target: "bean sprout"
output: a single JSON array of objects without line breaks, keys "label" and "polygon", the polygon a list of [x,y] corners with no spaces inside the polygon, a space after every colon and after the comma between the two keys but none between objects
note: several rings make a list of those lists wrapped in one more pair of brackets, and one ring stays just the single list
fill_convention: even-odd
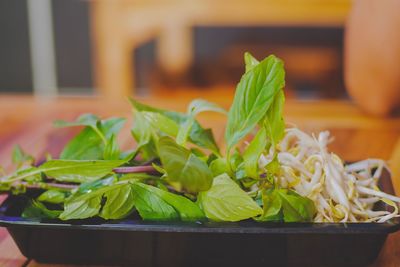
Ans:
[{"label": "bean sprout", "polygon": [[[389,171],[387,164],[381,159],[368,159],[346,165],[336,154],[329,152],[327,146],[331,141],[329,131],[320,132],[318,136],[309,135],[296,128],[290,128],[286,130],[285,136],[277,148],[278,159],[281,165],[281,170],[276,177],[276,181],[282,187],[294,190],[300,195],[310,198],[315,204],[317,212],[314,218],[314,222],[384,222],[399,216],[398,207],[396,203],[400,203],[400,198],[380,191],[378,187],[378,181],[384,170]],[[260,166],[266,166],[272,159],[275,152],[271,149],[267,155],[262,155],[259,162]],[[374,211],[375,203],[382,201],[393,208],[392,211]]]}]

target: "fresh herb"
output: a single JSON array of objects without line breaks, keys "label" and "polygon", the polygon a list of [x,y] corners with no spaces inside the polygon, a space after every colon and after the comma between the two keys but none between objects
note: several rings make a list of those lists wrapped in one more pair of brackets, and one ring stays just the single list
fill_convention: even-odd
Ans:
[{"label": "fresh herb", "polygon": [[[285,124],[282,116],[284,101],[283,87],[285,74],[282,61],[272,55],[260,61],[246,52],[245,57],[246,70],[237,87],[233,103],[228,113],[216,104],[200,99],[192,100],[185,113],[154,108],[130,98],[134,121],[131,133],[136,143],[136,147],[122,151],[116,139],[125,122],[123,118],[102,119],[92,114],[84,114],[72,122],[56,121],[56,127],[83,127],[80,132],[67,143],[57,159],[49,157],[40,166],[32,166],[34,160],[17,146],[13,153],[13,161],[17,167],[17,171],[0,179],[0,190],[23,194],[32,187],[43,191],[36,199],[31,199],[23,214],[26,218],[72,220],[98,217],[108,220],[125,218],[135,214],[146,220],[164,221],[169,220],[196,221],[201,220],[224,221],[239,221],[253,218],[259,221],[312,221],[315,211],[312,201],[277,183],[281,172],[281,165],[277,156],[278,144],[284,136]],[[228,115],[225,137],[227,151],[222,153],[216,143],[211,129],[204,128],[196,118],[202,112],[215,112]],[[250,134],[254,135],[246,146],[240,142]],[[265,163],[267,154],[271,159]]]},{"label": "fresh herb", "polygon": [[67,193],[63,191],[52,189],[50,189],[41,194],[37,199],[38,201],[43,202],[51,203],[56,204],[60,204],[64,202],[67,196]]},{"label": "fresh herb", "polygon": [[[78,118],[76,122],[57,121],[54,123],[56,127],[65,127],[84,126],[86,127],[66,145],[60,155],[60,159],[83,160],[91,160],[110,159],[103,156],[109,157],[110,150],[114,150],[117,146],[115,143],[115,137],[124,125],[125,119],[121,118],[111,118],[107,120],[102,120],[96,116],[91,114],[84,114]],[[107,148],[108,152],[104,152]],[[115,157],[114,153],[113,157]]]},{"label": "fresh herb", "polygon": [[211,171],[205,162],[201,160],[187,149],[179,145],[172,139],[168,137],[161,137],[158,143],[158,151],[162,165],[166,173],[167,179],[174,182],[178,182],[189,192],[195,193],[201,191],[207,191],[211,186],[213,177]]},{"label": "fresh herb", "polygon": [[23,218],[42,219],[53,219],[58,218],[62,211],[60,210],[51,210],[46,207],[43,203],[33,200],[29,202],[27,206],[24,210],[21,215]]},{"label": "fresh herb", "polygon": [[227,144],[228,151],[243,138],[252,131],[255,127],[266,115],[273,103],[275,96],[284,87],[284,83],[285,74],[282,61],[272,55],[257,64],[251,61],[251,66],[247,68],[247,72],[243,75],[237,87],[233,103],[229,111],[225,137]]},{"label": "fresh herb", "polygon": [[264,209],[264,214],[257,220],[262,221],[274,221],[297,222],[307,222],[312,221],[314,215],[316,211],[313,203],[310,199],[303,197],[291,190],[283,189],[271,189],[264,191],[262,196]]},{"label": "fresh herb", "polygon": [[18,168],[21,168],[24,164],[31,165],[33,164],[34,160],[33,156],[26,154],[19,145],[15,145],[12,154],[12,162],[17,165]]},{"label": "fresh herb", "polygon": [[224,174],[214,178],[212,188],[207,191],[199,194],[199,202],[205,213],[208,218],[215,221],[238,221],[254,217],[262,214],[262,210],[251,197],[248,196],[246,192],[241,189],[228,175]]}]

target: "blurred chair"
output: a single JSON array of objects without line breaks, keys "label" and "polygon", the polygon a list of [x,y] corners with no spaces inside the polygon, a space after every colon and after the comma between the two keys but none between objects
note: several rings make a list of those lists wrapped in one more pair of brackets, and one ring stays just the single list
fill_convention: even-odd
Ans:
[{"label": "blurred chair", "polygon": [[284,1],[276,0],[92,0],[91,5],[91,11],[94,46],[94,57],[95,81],[99,94],[111,98],[118,98],[134,93],[133,50],[145,42],[155,39],[157,40],[157,62],[166,73],[175,74],[182,73],[191,63],[193,59],[193,49],[192,30],[194,26],[321,26],[339,26],[343,25],[351,4],[351,0],[288,0]]}]

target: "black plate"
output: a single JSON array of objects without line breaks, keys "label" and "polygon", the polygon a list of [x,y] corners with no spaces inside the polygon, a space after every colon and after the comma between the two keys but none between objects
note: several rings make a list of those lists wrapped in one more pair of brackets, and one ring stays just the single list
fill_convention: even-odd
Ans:
[{"label": "black plate", "polygon": [[[40,262],[61,263],[102,264],[148,266],[245,266],[256,264],[260,266],[365,266],[374,261],[379,253],[388,234],[397,231],[400,227],[399,219],[384,223],[348,223],[344,224],[322,223],[258,223],[250,220],[236,223],[220,223],[146,222],[139,220],[106,221],[98,219],[80,220],[67,223],[57,220],[40,222],[21,218],[20,214],[27,201],[23,196],[9,196],[0,207],[0,226],[6,227],[21,251],[28,258],[33,258]],[[389,175],[383,175],[380,186],[383,191],[394,194]]]}]

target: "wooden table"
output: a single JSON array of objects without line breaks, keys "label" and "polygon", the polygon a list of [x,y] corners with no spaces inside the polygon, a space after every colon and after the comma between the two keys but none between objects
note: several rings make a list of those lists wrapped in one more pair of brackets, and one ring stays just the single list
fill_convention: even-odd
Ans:
[{"label": "wooden table", "polygon": [[[73,98],[39,99],[28,96],[4,96],[0,97],[0,164],[6,169],[11,170],[10,154],[14,145],[19,144],[27,151],[36,156],[42,155],[47,151],[56,156],[61,147],[76,131],[72,129],[54,129],[51,122],[55,119],[67,119],[71,120],[83,112],[89,112],[105,116],[123,116],[129,118],[131,110],[127,101],[117,101],[113,102],[97,98]],[[393,170],[393,180],[397,193],[400,194],[400,118],[385,119],[368,117],[350,103],[335,101],[299,102],[287,99],[285,109],[286,121],[294,124],[310,132],[326,129],[330,130],[335,137],[335,141],[331,146],[332,150],[346,160],[357,160],[369,157],[378,157],[388,160]],[[187,93],[171,93],[142,100],[148,103],[161,107],[183,111],[192,98],[201,97],[218,103],[228,109],[232,99],[232,95],[229,91],[219,92],[210,92],[199,91]],[[38,263],[25,258],[19,251],[5,229],[0,229],[0,266],[52,266]],[[400,266],[400,232],[389,237],[377,261],[373,266]],[[217,139],[221,142],[223,135],[224,117],[220,115],[208,114],[200,116],[200,120],[206,125],[213,128]],[[129,133],[129,127],[127,124],[119,139],[123,147],[133,147],[134,143]]]}]

